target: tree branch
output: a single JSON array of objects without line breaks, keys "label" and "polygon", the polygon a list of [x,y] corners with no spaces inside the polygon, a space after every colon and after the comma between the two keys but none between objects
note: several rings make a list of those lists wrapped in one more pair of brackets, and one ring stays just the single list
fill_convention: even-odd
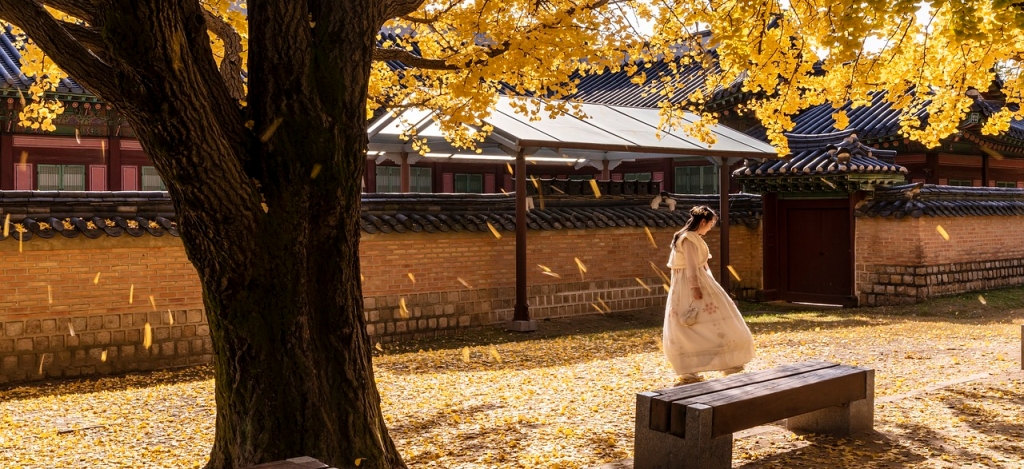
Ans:
[{"label": "tree branch", "polygon": [[388,0],[384,6],[384,20],[408,15],[419,9],[425,2],[425,0]]},{"label": "tree branch", "polygon": [[76,40],[99,56],[106,51],[106,47],[103,43],[101,35],[93,29],[80,24],[64,22],[60,22],[61,26]]},{"label": "tree branch", "polygon": [[94,0],[41,0],[44,4],[68,14],[91,24],[94,23],[96,17],[99,16],[99,4]]},{"label": "tree branch", "polygon": [[243,100],[245,96],[243,83],[241,75],[242,67],[241,59],[242,45],[242,38],[235,29],[221,18],[208,10],[204,9],[204,15],[208,29],[221,39],[224,45],[224,54],[220,66],[220,73],[232,97],[237,100]]},{"label": "tree branch", "polygon": [[463,68],[456,65],[447,63],[446,60],[425,58],[403,49],[387,48],[375,48],[373,54],[374,61],[399,61],[408,66],[424,69],[439,70],[457,70]]},{"label": "tree branch", "polygon": [[78,40],[36,0],[2,0],[0,4],[0,16],[23,29],[33,41],[65,71],[102,97],[114,96],[118,93],[110,84],[110,77],[114,76],[114,70]]}]

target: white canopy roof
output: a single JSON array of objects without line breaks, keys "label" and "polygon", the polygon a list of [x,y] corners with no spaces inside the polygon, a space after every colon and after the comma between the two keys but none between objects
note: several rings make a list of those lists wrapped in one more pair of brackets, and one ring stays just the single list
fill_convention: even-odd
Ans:
[{"label": "white canopy roof", "polygon": [[[709,145],[679,130],[658,132],[660,117],[658,109],[628,107],[586,103],[578,105],[585,118],[565,114],[552,118],[543,112],[534,118],[518,113],[509,97],[499,97],[494,112],[483,121],[493,127],[493,133],[478,147],[482,153],[455,148],[445,140],[429,111],[410,109],[396,115],[388,114],[371,123],[369,129],[371,155],[406,152],[412,155],[417,153],[409,142],[400,137],[411,124],[416,130],[417,138],[426,138],[430,152],[424,155],[429,158],[449,158],[473,160],[507,160],[522,150],[530,160],[575,163],[580,166],[589,162],[606,160],[616,162],[626,160],[673,157],[750,158],[777,158],[776,150],[766,143],[721,125],[710,128],[717,138],[716,144]],[[698,117],[689,113],[683,118],[688,122],[694,122]]]}]

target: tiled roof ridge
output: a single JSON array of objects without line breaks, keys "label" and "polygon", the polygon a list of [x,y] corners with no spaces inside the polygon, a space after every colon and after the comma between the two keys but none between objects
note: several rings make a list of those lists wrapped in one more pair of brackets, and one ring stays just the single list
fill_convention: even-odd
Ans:
[{"label": "tiled roof ridge", "polygon": [[787,134],[791,139],[791,153],[788,159],[774,160],[746,159],[744,165],[733,172],[733,176],[738,178],[812,176],[835,175],[853,173],[876,174],[906,174],[909,170],[893,162],[897,152],[890,150],[879,150],[863,144],[856,133],[856,129],[851,128],[843,131],[814,134]]},{"label": "tiled roof ridge", "polygon": [[1010,188],[950,186],[917,183],[895,186],[876,190],[871,197],[860,204],[855,211],[855,216],[866,217],[887,217],[902,218],[906,216],[917,218],[927,215],[932,217],[971,216],[1024,216],[1024,189]]},{"label": "tiled roof ridge", "polygon": [[[68,239],[83,235],[89,238],[118,237],[126,233],[135,238],[147,233],[153,236],[179,235],[171,202],[167,192],[122,192],[0,191],[0,221],[10,216],[9,235],[4,238],[0,230],[0,241],[10,238],[28,241],[34,237],[51,238],[59,234]],[[360,225],[365,233],[476,231],[489,232],[488,223],[497,231],[515,231],[514,194],[364,194]],[[662,197],[660,207],[651,208],[656,195],[608,196],[603,197],[554,195],[545,198],[545,207],[540,209],[539,198],[535,197],[535,209],[528,211],[528,228],[536,230],[602,228],[609,227],[681,227],[689,219],[688,208],[694,205],[708,205],[718,210],[719,195],[664,194],[675,202],[671,211],[666,197]],[[730,194],[731,224],[757,226],[761,216],[761,199],[757,194]]]}]

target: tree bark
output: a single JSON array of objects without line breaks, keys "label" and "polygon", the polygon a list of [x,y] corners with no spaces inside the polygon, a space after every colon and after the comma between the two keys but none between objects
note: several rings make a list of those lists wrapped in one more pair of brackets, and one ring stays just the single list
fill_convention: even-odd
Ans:
[{"label": "tree bark", "polygon": [[[211,52],[203,11],[197,0],[105,0],[92,16],[91,26],[101,33],[108,74],[90,73],[94,57],[60,51],[72,35],[50,34],[39,44],[57,63],[125,115],[166,182],[173,201],[184,246],[199,275],[216,356],[216,435],[207,469],[226,469],[309,455],[337,468],[405,468],[385,426],[372,370],[370,342],[365,327],[358,258],[361,181],[365,170],[367,89],[376,34],[384,20],[386,2],[318,0],[249,0],[250,51],[248,108],[241,109],[221,78]],[[5,0],[0,13],[9,13],[33,37],[60,31],[52,19],[42,18],[32,0]]]}]

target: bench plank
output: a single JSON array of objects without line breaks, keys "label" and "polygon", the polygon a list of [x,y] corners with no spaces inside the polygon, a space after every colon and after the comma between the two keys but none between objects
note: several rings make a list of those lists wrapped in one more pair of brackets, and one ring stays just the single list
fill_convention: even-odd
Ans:
[{"label": "bench plank", "polygon": [[716,437],[814,411],[866,398],[867,394],[866,370],[847,366],[835,366],[766,382],[744,388],[735,388],[692,398],[675,401],[671,404],[670,421],[670,433],[684,438],[687,406],[694,404],[703,404],[713,408],[711,437]]},{"label": "bench plank", "polygon": [[776,380],[804,373],[838,366],[838,364],[821,361],[808,361],[778,367],[773,369],[732,375],[724,378],[662,390],[653,391],[659,395],[654,397],[651,403],[650,420],[650,428],[655,431],[670,432],[672,417],[672,402],[742,387],[753,384]]}]

